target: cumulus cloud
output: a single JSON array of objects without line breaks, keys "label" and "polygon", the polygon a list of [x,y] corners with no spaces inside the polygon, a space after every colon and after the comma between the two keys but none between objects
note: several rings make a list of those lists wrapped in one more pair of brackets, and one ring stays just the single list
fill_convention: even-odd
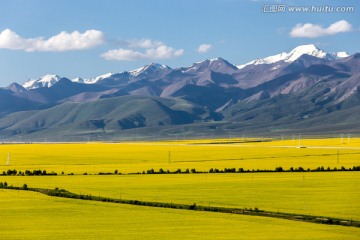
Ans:
[{"label": "cumulus cloud", "polygon": [[[129,61],[133,61],[143,59],[149,59],[153,60],[158,59],[168,59],[180,56],[184,53],[184,49],[178,49],[178,50],[168,46],[163,43],[159,41],[154,41],[150,39],[143,39],[139,40],[126,41],[126,48],[121,48],[107,51],[100,56],[107,60]],[[146,49],[141,51],[140,49]]]},{"label": "cumulus cloud", "polygon": [[24,38],[20,36],[16,33],[9,29],[4,29],[0,34],[0,48],[16,50],[21,50],[29,52],[39,51],[46,52],[58,52],[78,50],[88,49],[104,43],[104,35],[101,31],[95,30],[88,30],[83,33],[76,31],[69,33],[64,31],[59,33],[59,34],[46,39],[42,37],[32,38]]},{"label": "cumulus cloud", "polygon": [[198,50],[197,48],[198,53],[205,53],[209,51],[212,47],[212,45],[210,44],[201,44],[198,48]]},{"label": "cumulus cloud", "polygon": [[329,27],[325,28],[323,26],[315,24],[309,23],[303,24],[299,24],[295,25],[289,33],[291,37],[297,37],[314,38],[322,36],[331,35],[338,34],[336,33],[348,32],[352,30],[352,25],[348,22],[345,20],[340,20],[330,25]]}]

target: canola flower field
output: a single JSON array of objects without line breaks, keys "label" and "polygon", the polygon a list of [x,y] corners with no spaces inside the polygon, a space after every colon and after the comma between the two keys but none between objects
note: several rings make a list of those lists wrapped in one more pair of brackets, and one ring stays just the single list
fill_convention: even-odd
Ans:
[{"label": "canola flower field", "polygon": [[[263,142],[235,140],[220,140],[212,141],[208,140],[192,141],[146,142],[120,143],[84,143],[44,144],[6,144],[0,145],[0,155],[3,161],[0,165],[0,173],[13,168],[20,171],[39,169],[49,172],[83,174],[83,173],[94,174],[101,172],[112,172],[117,169],[120,173],[132,173],[145,171],[149,169],[168,169],[172,171],[179,169],[194,168],[199,171],[207,171],[211,168],[242,168],[246,170],[259,169],[272,170],[280,166],[286,169],[293,167],[300,167],[313,169],[319,167],[341,168],[343,166],[347,168],[359,165],[360,153],[360,139],[353,139],[349,142],[340,139],[302,140],[299,147],[298,140],[274,141]],[[10,154],[10,164],[7,162]]]},{"label": "canola flower field", "polygon": [[67,199],[55,198],[32,192],[23,191],[3,190],[0,194],[0,201],[1,219],[0,230],[2,239],[95,239],[158,239],[162,240],[175,239],[270,239],[279,240],[283,239],[317,239],[324,240],[347,239],[352,240],[358,239],[360,229],[346,227],[299,222],[279,219],[217,213],[188,211],[146,207]]},{"label": "canola flower field", "polygon": [[[91,194],[105,197],[176,203],[245,208],[259,208],[267,211],[292,213],[331,217],[360,221],[360,171],[306,171],[322,167],[326,169],[348,169],[360,165],[360,139],[335,139],[270,140],[262,141],[255,139],[230,139],[151,142],[95,143],[0,144],[0,181],[17,186],[26,184],[30,187],[47,188],[62,188],[80,194]],[[350,239],[358,239],[360,235],[359,228],[315,224],[251,216],[234,216],[218,213],[186,212],[177,210],[132,206],[113,205],[106,203],[54,198],[35,193],[11,190],[0,190],[0,210],[3,221],[0,231],[9,239],[30,239],[38,236],[44,239],[76,239],[80,236],[85,236],[89,239],[99,239],[100,234],[104,234],[102,239],[134,239],[135,233],[138,239],[172,239],[183,238],[202,239],[236,239],[239,234],[248,239]],[[180,174],[144,174],[150,169],[175,171],[180,168],[182,173],[187,169],[196,169],[196,173]],[[38,170],[58,174],[54,176],[23,176],[25,171]],[[244,173],[209,173],[209,169],[224,169],[226,168],[244,169]],[[305,171],[297,172],[255,172],[259,170],[273,170],[279,167],[285,170],[301,167]],[[17,232],[17,223],[24,226],[21,237]],[[16,170],[16,174],[10,176],[6,173],[10,170]],[[133,233],[141,226],[145,227],[144,231]],[[267,234],[259,234],[259,228]],[[29,235],[24,236],[26,228]],[[295,237],[293,232],[300,232]],[[133,223],[141,218],[141,222]],[[95,229],[89,226],[96,225]]]}]

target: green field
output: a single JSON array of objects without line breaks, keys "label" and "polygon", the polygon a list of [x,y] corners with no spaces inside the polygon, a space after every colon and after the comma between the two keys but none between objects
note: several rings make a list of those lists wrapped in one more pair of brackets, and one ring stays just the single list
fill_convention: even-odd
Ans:
[{"label": "green field", "polygon": [[360,229],[298,222],[271,218],[256,217],[218,213],[200,212],[134,206],[88,201],[75,200],[49,197],[44,195],[25,191],[3,190],[0,194],[0,204],[1,220],[0,229],[1,235],[5,239],[115,239],[242,239],[320,239],[357,239],[360,235]]},{"label": "green field", "polygon": [[[12,169],[20,171],[41,169],[50,172],[57,172],[56,176],[0,176],[0,182],[6,182],[10,185],[19,186],[26,184],[32,188],[62,188],[75,193],[105,197],[169,203],[193,204],[216,207],[256,208],[267,211],[301,214],[360,221],[360,172],[353,171],[240,173],[138,174],[126,174],[162,168],[170,171],[190,169],[194,168],[198,171],[207,171],[211,168],[243,168],[247,170],[273,170],[280,166],[286,169],[299,167],[313,169],[321,166],[333,168],[360,166],[360,139],[343,140],[339,139],[322,139],[271,141],[260,142],[256,139],[220,139],[212,140],[117,143],[25,144],[0,144],[0,173]],[[43,239],[77,239],[84,235],[88,239],[112,239],[116,238],[127,239],[239,239],[239,235],[247,239],[359,239],[360,235],[358,228],[314,224],[254,216],[243,216],[219,213],[200,212],[133,206],[57,198],[35,193],[13,190],[0,190],[0,214],[3,224],[0,224],[0,231],[8,239],[34,238],[38,236]],[[113,173],[116,169],[123,175],[96,175],[100,172]]]}]

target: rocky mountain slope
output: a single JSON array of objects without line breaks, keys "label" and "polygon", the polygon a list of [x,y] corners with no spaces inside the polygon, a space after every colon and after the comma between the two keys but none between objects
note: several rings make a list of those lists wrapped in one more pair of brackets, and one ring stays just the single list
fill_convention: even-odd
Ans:
[{"label": "rocky mountain slope", "polygon": [[169,66],[153,63],[132,71],[105,74],[91,79],[76,78],[72,80],[54,75],[47,75],[41,78],[30,80],[21,85],[14,83],[0,90],[0,139],[15,139],[21,138],[35,139],[44,138],[58,140],[85,139],[101,137],[105,138],[128,137],[133,135],[171,137],[179,135],[193,136],[239,134],[246,132],[255,134],[262,132],[273,134],[278,132],[291,133],[305,132],[323,134],[346,132],[360,132],[360,127],[357,123],[360,107],[360,54],[334,53],[329,54],[313,45],[298,46],[290,52],[255,60],[249,63],[237,66],[221,58],[210,59],[195,63],[190,66],[172,69]]}]

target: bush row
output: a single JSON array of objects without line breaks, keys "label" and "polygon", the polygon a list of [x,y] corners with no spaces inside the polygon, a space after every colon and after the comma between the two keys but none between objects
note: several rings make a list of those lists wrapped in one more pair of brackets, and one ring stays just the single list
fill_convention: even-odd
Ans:
[{"label": "bush row", "polygon": [[[148,171],[143,171],[142,174],[177,174],[181,173],[185,174],[192,173],[242,173],[263,172],[310,172],[331,171],[360,171],[360,166],[354,166],[351,168],[346,168],[343,166],[340,168],[335,168],[337,167],[332,168],[328,167],[326,168],[322,166],[314,169],[310,169],[310,168],[305,169],[302,167],[295,168],[293,167],[288,168],[290,169],[285,169],[282,167],[277,167],[273,170],[252,169],[252,170],[248,169],[246,170],[242,168],[223,168],[225,169],[210,168],[209,171],[198,171],[194,168],[190,170],[186,168],[185,172],[180,169],[173,171],[167,170],[163,170],[161,167],[157,172],[153,169],[147,170]],[[139,174],[141,173],[136,173]]]},{"label": "bush row", "polygon": [[11,185],[10,187],[6,181],[4,182],[0,182],[0,189],[12,189],[25,190],[29,190],[27,184],[25,184],[21,187],[15,187]]},{"label": "bush row", "polygon": [[[207,171],[199,171],[194,168],[190,169],[188,168],[184,170],[178,169],[173,171],[165,170],[161,168],[157,171],[153,169],[150,169],[146,171],[133,173],[128,174],[185,174],[194,173],[192,174],[201,173],[252,173],[256,172],[256,173],[279,172],[312,172],[335,171],[360,171],[360,166],[354,166],[351,168],[346,168],[343,166],[339,168],[336,167],[332,168],[328,167],[326,168],[323,166],[312,169],[309,168],[305,169],[302,167],[296,167],[298,168],[290,167],[289,169],[285,169],[281,166],[274,169],[275,170],[258,169],[254,169],[250,170],[250,169],[245,170],[244,168],[227,168],[221,169],[215,168],[211,168]],[[57,173],[53,171],[49,173],[44,170],[31,170],[33,171],[26,170],[23,172],[15,170],[16,169],[12,170],[3,171],[3,172],[0,176],[42,176],[57,175]],[[118,172],[118,169],[113,172],[99,172],[98,175],[120,175],[123,173]],[[83,173],[83,175],[88,175],[88,173]],[[64,171],[60,174],[64,175]],[[75,175],[71,173],[67,175]]]},{"label": "bush row", "polygon": [[12,170],[10,169],[6,171],[3,171],[0,175],[4,176],[8,175],[6,176],[30,176],[51,175],[57,175],[57,173],[53,172],[54,171],[50,172],[50,173],[45,170],[35,170],[29,171],[31,170],[26,170],[22,172],[23,171],[18,171],[15,169]]}]

